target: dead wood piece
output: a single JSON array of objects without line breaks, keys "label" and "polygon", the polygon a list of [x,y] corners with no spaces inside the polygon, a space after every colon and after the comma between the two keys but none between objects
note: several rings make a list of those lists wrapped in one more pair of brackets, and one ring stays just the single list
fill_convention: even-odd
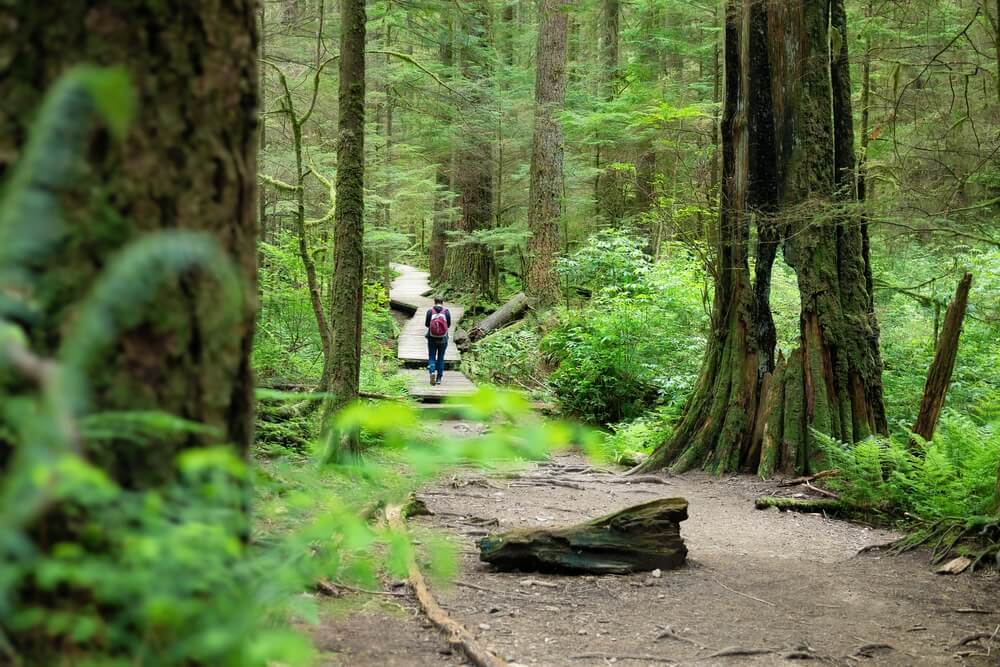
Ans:
[{"label": "dead wood piece", "polygon": [[469,332],[469,338],[474,342],[479,340],[523,315],[529,307],[528,297],[523,293],[518,293],[505,304],[480,322]]},{"label": "dead wood piece", "polygon": [[661,627],[662,631],[656,638],[657,641],[664,639],[669,639],[679,641],[690,644],[701,650],[706,648],[704,645],[692,639],[679,634],[670,626]]},{"label": "dead wood piece", "polygon": [[824,513],[841,514],[850,512],[850,506],[840,500],[831,498],[814,499],[804,498],[793,498],[773,496],[762,496],[755,499],[755,505],[757,509],[766,509],[774,507],[780,510],[785,510],[809,513]]},{"label": "dead wood piece", "polygon": [[853,655],[861,657],[873,657],[883,651],[892,651],[896,650],[893,646],[885,643],[869,643],[861,646],[856,649]]},{"label": "dead wood piece", "polygon": [[372,595],[395,596],[401,596],[405,594],[393,591],[380,591],[351,586],[341,583],[333,583],[325,579],[318,579],[315,584],[316,589],[325,595],[332,597],[341,597],[345,591],[356,593]]},{"label": "dead wood piece", "polygon": [[727,647],[705,657],[709,658],[728,657],[745,657],[775,653],[775,649],[759,648]]},{"label": "dead wood piece", "polygon": [[830,469],[810,475],[802,476],[788,480],[783,480],[777,485],[780,487],[788,487],[803,484],[839,474],[839,469]]},{"label": "dead wood piece", "polygon": [[658,569],[674,569],[684,565],[687,550],[680,535],[679,523],[687,519],[687,501],[682,498],[662,498],[638,505],[589,521],[562,527],[512,530],[501,534],[491,535],[479,541],[480,559],[502,570],[512,570],[569,573],[623,574]]},{"label": "dead wood piece", "polygon": [[829,498],[840,500],[840,496],[833,492],[817,487],[813,485],[809,482],[805,482],[804,485],[806,488],[814,492]]},{"label": "dead wood piece", "polygon": [[[412,554],[407,565],[408,579],[420,606],[425,615],[438,629],[452,648],[461,651],[476,667],[507,667],[508,663],[484,648],[464,626],[451,618],[432,595]],[[389,525],[397,530],[406,531],[406,526],[402,506],[391,506],[386,508],[386,520]]]},{"label": "dead wood piece", "polygon": [[957,644],[957,646],[964,646],[971,643],[980,641],[985,639],[990,640],[994,638],[994,633],[989,633],[979,632],[967,636],[961,639]]},{"label": "dead wood piece", "polygon": [[986,610],[975,608],[959,608],[954,610],[956,613],[973,614],[988,614],[986,615],[997,613],[992,610]]},{"label": "dead wood piece", "polygon": [[712,579],[723,588],[737,595],[774,607],[776,606],[775,603],[762,599],[753,596],[736,590],[724,584],[716,579]]},{"label": "dead wood piece", "polygon": [[941,333],[937,343],[935,357],[929,370],[917,419],[912,429],[913,433],[928,441],[932,438],[945,401],[957,355],[962,325],[966,313],[972,278],[972,273],[966,273],[959,282],[953,301],[948,305]]},{"label": "dead wood piece", "polygon": [[584,490],[587,488],[580,484],[567,481],[552,479],[536,479],[524,478],[522,481],[509,484],[510,488],[522,488],[534,486],[556,486],[578,490]]},{"label": "dead wood piece", "polygon": [[635,661],[656,662],[669,663],[673,664],[677,662],[673,659],[659,656],[649,655],[626,654],[591,653],[572,655],[570,659],[579,660],[620,660]]}]

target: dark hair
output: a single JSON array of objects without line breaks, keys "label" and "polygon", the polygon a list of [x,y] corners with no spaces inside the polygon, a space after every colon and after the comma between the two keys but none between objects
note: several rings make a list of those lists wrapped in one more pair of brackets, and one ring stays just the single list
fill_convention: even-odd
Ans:
[{"label": "dark hair", "polygon": [[437,296],[435,298],[434,296],[434,301],[435,305],[439,304],[443,305],[444,301],[443,297]]}]

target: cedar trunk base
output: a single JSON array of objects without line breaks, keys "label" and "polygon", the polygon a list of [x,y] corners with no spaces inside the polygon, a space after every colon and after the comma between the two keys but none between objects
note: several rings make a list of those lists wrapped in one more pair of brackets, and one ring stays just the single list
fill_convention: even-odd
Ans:
[{"label": "cedar trunk base", "polygon": [[658,569],[676,569],[684,564],[687,552],[679,530],[679,523],[687,519],[688,502],[682,498],[665,498],[631,507],[587,522],[556,528],[514,530],[484,538],[479,542],[480,560],[493,564],[497,569],[576,574],[621,574]]}]

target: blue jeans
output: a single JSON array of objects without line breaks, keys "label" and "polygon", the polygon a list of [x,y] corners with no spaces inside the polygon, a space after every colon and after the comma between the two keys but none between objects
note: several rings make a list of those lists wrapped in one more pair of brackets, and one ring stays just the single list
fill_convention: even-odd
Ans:
[{"label": "blue jeans", "polygon": [[430,374],[436,373],[437,379],[441,379],[444,373],[445,365],[444,357],[448,344],[448,336],[437,338],[429,336],[427,339],[428,343],[428,370]]}]

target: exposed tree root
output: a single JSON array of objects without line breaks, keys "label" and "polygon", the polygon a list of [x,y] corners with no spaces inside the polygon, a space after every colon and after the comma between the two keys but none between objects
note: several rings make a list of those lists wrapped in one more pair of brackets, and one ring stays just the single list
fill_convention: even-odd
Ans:
[{"label": "exposed tree root", "polygon": [[951,518],[940,519],[887,546],[887,551],[891,554],[896,555],[924,546],[931,546],[931,564],[937,565],[954,556],[963,555],[972,560],[971,570],[991,565],[1000,566],[1000,517],[980,516],[963,520]]},{"label": "exposed tree root", "polygon": [[[450,617],[438,603],[430,591],[415,559],[412,555],[407,565],[408,579],[420,606],[426,617],[437,627],[451,647],[460,651],[477,667],[506,667],[509,663],[485,649],[465,627]],[[404,514],[404,505],[387,506],[385,513],[387,522],[390,527],[402,531],[407,530]]]}]

